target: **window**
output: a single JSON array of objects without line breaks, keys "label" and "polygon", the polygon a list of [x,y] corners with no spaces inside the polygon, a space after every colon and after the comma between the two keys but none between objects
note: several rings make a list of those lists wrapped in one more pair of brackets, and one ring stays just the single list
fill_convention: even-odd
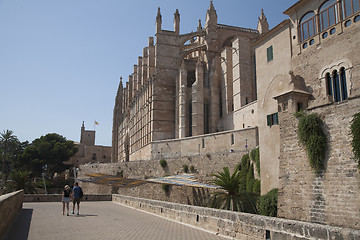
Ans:
[{"label": "window", "polygon": [[274,114],[267,115],[267,126],[277,125],[279,124],[278,119],[278,113],[272,113]]},{"label": "window", "polygon": [[320,11],[320,31],[322,31],[337,23],[338,23],[337,8],[337,4],[336,0],[330,0],[326,2],[320,7],[319,13]]},{"label": "window", "polygon": [[204,124],[204,134],[206,134],[210,132],[209,129],[209,105],[205,103],[204,106],[204,120],[203,118]]},{"label": "window", "polygon": [[301,41],[303,41],[313,36],[317,33],[316,28],[315,20],[315,16],[314,12],[309,12],[303,16],[300,22],[300,37]]},{"label": "window", "polygon": [[231,137],[231,145],[235,144],[234,143],[234,134],[232,132]]},{"label": "window", "polygon": [[273,46],[271,46],[267,48],[267,62],[269,62],[273,60]]},{"label": "window", "polygon": [[195,70],[190,70],[192,71],[188,71],[187,74],[187,87],[192,87],[193,83],[196,81],[196,77]]},{"label": "window", "polygon": [[360,0],[344,0],[342,1],[343,7],[342,5],[344,18],[346,18],[355,13],[359,11],[360,1]]},{"label": "window", "polygon": [[326,83],[327,95],[333,97],[334,102],[339,102],[348,99],[347,89],[346,78],[346,73],[345,68],[341,68],[340,71],[334,70],[331,75],[330,73],[326,73],[325,78]]}]

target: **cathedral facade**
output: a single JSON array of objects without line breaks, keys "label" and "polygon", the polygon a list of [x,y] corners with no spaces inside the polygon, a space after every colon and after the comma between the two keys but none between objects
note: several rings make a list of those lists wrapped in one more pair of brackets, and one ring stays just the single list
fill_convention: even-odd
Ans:
[{"label": "cathedral facade", "polygon": [[[184,34],[179,33],[180,16],[177,10],[174,15],[174,31],[166,31],[161,28],[162,19],[159,8],[156,20],[156,40],[150,38],[148,44],[124,87],[121,79],[115,102],[113,121],[112,162],[168,158],[234,151],[246,152],[260,145],[261,195],[275,188],[279,188],[278,217],[357,229],[360,225],[360,175],[351,145],[350,126],[354,115],[360,112],[360,6],[360,0],[300,0],[284,12],[288,18],[270,30],[263,11],[259,17],[257,30],[219,24],[214,6],[210,3],[204,28],[200,22],[196,31]],[[298,121],[294,115],[298,111],[318,114],[324,123],[324,128],[327,138],[325,169],[317,174],[310,166],[305,147],[298,142],[297,131]]]},{"label": "cathedral facade", "polygon": [[[197,136],[256,127],[257,119],[255,111],[256,89],[254,65],[255,63],[253,43],[259,38],[262,32],[268,31],[268,25],[264,14],[259,20],[259,30],[224,25],[217,22],[217,14],[212,2],[207,12],[205,25],[203,28],[199,19],[197,31],[184,34],[179,34],[180,22],[180,15],[177,9],[174,15],[174,31],[169,31],[161,29],[162,17],[159,8],[156,20],[156,43],[150,36],[148,46],[144,48],[143,56],[138,58],[138,62],[124,87],[121,79],[114,108],[113,143],[113,162],[143,159],[152,159],[169,156],[168,151],[172,152],[172,156],[184,154],[184,150],[177,149],[176,151],[159,147],[159,141],[186,139]],[[217,148],[216,143],[212,151],[225,151],[236,150],[235,137],[238,133],[229,133],[227,146]],[[255,128],[248,142],[254,142],[253,147],[257,146],[256,139],[257,132]],[[200,143],[195,144],[197,149],[199,144],[204,148],[205,140],[201,139]],[[247,139],[242,145],[244,149]]]}]

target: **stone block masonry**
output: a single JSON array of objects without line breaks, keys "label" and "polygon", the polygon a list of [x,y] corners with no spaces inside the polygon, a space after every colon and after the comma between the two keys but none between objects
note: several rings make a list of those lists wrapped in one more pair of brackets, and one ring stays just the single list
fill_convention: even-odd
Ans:
[{"label": "stone block masonry", "polygon": [[353,240],[360,239],[360,231],[344,228],[333,227],[317,224],[256,215],[244,213],[192,206],[146,199],[137,198],[115,194],[113,194],[113,201],[123,205],[148,212],[170,219],[198,227],[236,239],[251,239],[255,240],[266,239],[286,240],[324,239]]},{"label": "stone block masonry", "polygon": [[[241,162],[242,157],[247,151],[229,153],[231,152],[220,154],[207,154],[203,156],[198,156],[166,159],[167,163],[167,167],[161,168],[159,160],[136,161],[107,164],[90,164],[80,166],[79,179],[86,179],[86,173],[100,173],[110,175],[122,175],[127,178],[140,179],[145,179],[161,177],[168,175],[183,174],[183,165],[194,166],[195,171],[194,175],[199,182],[212,183],[208,181],[212,178],[211,174],[223,171],[223,167],[228,167],[232,173],[237,164]],[[184,204],[199,205],[202,201],[203,197],[211,191],[207,189],[180,186],[172,186],[168,194],[165,193],[161,184],[147,184],[131,188],[120,188],[84,182],[79,182],[85,193],[95,193],[102,194],[117,193],[130,196],[180,203]]]},{"label": "stone block masonry", "polygon": [[297,120],[292,114],[285,111],[281,113],[281,138],[280,177],[278,215],[279,217],[290,218],[302,221],[307,221],[341,227],[349,227],[360,230],[360,206],[359,202],[360,196],[359,188],[360,176],[351,148],[350,124],[353,114],[359,111],[360,97],[349,101],[334,105],[309,110],[310,113],[318,113],[323,119],[328,137],[328,147],[326,164],[326,168],[324,172],[317,175],[310,167],[305,148],[298,143],[297,134]]}]

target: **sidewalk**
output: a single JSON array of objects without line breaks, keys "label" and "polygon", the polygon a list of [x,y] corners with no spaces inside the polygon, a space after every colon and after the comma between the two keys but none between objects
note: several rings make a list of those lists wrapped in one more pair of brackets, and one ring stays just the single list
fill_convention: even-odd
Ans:
[{"label": "sidewalk", "polygon": [[80,216],[70,214],[70,216],[62,215],[62,204],[58,202],[41,202],[39,203],[24,203],[23,208],[12,227],[5,238],[5,240],[21,240],[25,239],[34,240],[61,240],[68,239],[75,240],[92,239],[141,240],[203,240],[219,240],[228,238],[217,236],[211,233],[158,217],[154,215],[126,207],[112,202],[82,202],[80,206]]}]

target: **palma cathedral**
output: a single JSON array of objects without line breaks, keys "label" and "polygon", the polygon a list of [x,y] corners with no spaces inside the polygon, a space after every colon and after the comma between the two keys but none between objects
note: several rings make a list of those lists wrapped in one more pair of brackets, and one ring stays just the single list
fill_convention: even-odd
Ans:
[{"label": "palma cathedral", "polygon": [[[279,188],[278,213],[279,217],[356,229],[360,229],[360,201],[360,175],[351,145],[350,127],[354,115],[360,112],[360,6],[360,0],[300,0],[284,11],[288,18],[269,30],[265,9],[259,12],[257,30],[218,23],[217,13],[212,1],[207,11],[205,23],[198,22],[197,30],[189,33],[180,33],[180,14],[177,9],[174,14],[174,27],[172,31],[162,29],[162,17],[160,7],[157,12],[155,38],[149,37],[148,43],[127,81],[120,79],[113,112],[112,163],[142,160],[177,159],[182,157],[201,156],[234,152],[245,153],[258,146],[260,150],[260,163],[261,195],[275,188]],[[297,135],[297,120],[295,112],[317,113],[323,122],[327,140],[325,171],[316,174],[309,163],[305,147],[299,143]]]}]

